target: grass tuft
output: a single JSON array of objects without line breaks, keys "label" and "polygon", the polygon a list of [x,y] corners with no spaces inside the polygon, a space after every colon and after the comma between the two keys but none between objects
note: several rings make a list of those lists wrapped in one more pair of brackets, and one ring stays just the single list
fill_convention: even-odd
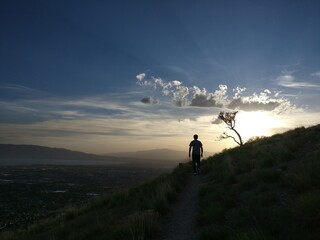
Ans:
[{"label": "grass tuft", "polygon": [[134,239],[135,240],[151,240],[155,238],[158,232],[158,227],[157,222],[160,214],[152,210],[146,210],[146,211],[134,213],[124,218],[121,223],[116,230],[117,239],[120,240]]}]

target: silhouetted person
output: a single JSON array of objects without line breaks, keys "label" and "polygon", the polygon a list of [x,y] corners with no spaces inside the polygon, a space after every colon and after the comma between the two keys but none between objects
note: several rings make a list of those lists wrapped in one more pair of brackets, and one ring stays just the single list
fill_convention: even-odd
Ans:
[{"label": "silhouetted person", "polygon": [[189,158],[191,155],[191,148],[192,150],[192,162],[194,174],[199,174],[200,172],[200,159],[203,155],[203,149],[202,144],[198,139],[198,135],[196,134],[193,136],[194,140],[190,142],[189,147]]}]

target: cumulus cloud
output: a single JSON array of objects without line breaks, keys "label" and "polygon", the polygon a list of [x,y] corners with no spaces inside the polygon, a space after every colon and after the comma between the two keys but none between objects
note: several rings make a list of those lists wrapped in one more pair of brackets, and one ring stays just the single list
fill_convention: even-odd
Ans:
[{"label": "cumulus cloud", "polygon": [[142,81],[145,77],[146,74],[145,73],[141,73],[137,75],[136,78],[140,81]]},{"label": "cumulus cloud", "polygon": [[220,107],[224,106],[222,104],[218,104],[212,96],[202,95],[195,95],[191,102],[190,106],[205,107]]},{"label": "cumulus cloud", "polygon": [[[163,96],[170,97],[172,102],[175,106],[182,107],[192,106],[193,107],[210,107],[223,108],[235,110],[254,111],[260,110],[263,111],[273,111],[277,112],[290,111],[294,110],[296,106],[292,104],[289,100],[281,96],[281,92],[275,92],[273,93],[267,89],[259,93],[254,93],[250,95],[246,95],[246,88],[236,87],[233,91],[233,96],[229,97],[228,94],[228,85],[220,84],[216,90],[210,93],[206,88],[200,88],[196,86],[189,87],[184,85],[182,81],[175,80],[167,82],[159,78],[152,77],[149,79],[145,79],[145,74],[143,79],[138,81],[138,85],[145,87],[152,87],[154,91],[159,91]],[[150,103],[151,99],[146,97],[143,102],[146,103]],[[288,76],[286,81],[293,81]]]},{"label": "cumulus cloud", "polygon": [[275,101],[270,101],[266,103],[264,103],[256,101],[246,101],[245,99],[241,98],[235,98],[237,99],[233,99],[228,106],[228,108],[233,109],[240,109],[246,111],[254,111],[259,110],[272,111],[278,107],[282,103]]},{"label": "cumulus cloud", "polygon": [[205,88],[201,89],[196,86],[195,86],[191,89],[193,93],[193,95],[190,106],[205,107],[218,107],[220,108],[224,106],[228,102],[227,97],[227,89],[228,89],[226,85],[219,85],[219,88],[214,92],[213,93],[207,92]]},{"label": "cumulus cloud", "polygon": [[242,88],[238,86],[238,87],[235,88],[237,89],[233,89],[234,94],[235,98],[237,98],[241,96],[246,89],[247,88]]},{"label": "cumulus cloud", "polygon": [[144,80],[146,75],[145,73],[141,73],[136,76],[137,82],[138,85],[143,86],[150,86],[152,83],[149,81]]},{"label": "cumulus cloud", "polygon": [[[296,81],[296,79],[293,75],[289,74],[287,74],[277,77],[278,85],[289,88],[319,88],[320,86],[319,84],[315,84],[307,82],[302,82]],[[313,76],[317,76],[318,72],[313,74],[315,75]]]},{"label": "cumulus cloud", "polygon": [[[292,104],[289,100],[285,98],[280,96],[280,92],[276,92],[272,93],[267,89],[266,89],[258,94],[254,93],[250,96],[240,96],[236,93],[232,101],[228,104],[228,108],[233,109],[237,109],[247,111],[255,111],[259,110],[266,111],[273,111],[277,113],[285,111],[291,111],[296,109],[296,106]],[[241,95],[244,91],[244,89],[241,89]],[[239,90],[236,90],[238,94]]]}]

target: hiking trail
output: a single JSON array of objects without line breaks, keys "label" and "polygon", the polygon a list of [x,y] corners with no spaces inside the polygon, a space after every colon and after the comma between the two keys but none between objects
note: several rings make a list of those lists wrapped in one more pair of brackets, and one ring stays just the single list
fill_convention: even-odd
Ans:
[{"label": "hiking trail", "polygon": [[195,176],[191,176],[186,185],[182,191],[179,195],[176,203],[172,207],[172,209],[168,216],[168,218],[163,228],[163,240],[192,240],[196,239],[197,232],[196,229],[196,215],[198,208],[198,187],[203,182],[203,178],[200,174]]}]

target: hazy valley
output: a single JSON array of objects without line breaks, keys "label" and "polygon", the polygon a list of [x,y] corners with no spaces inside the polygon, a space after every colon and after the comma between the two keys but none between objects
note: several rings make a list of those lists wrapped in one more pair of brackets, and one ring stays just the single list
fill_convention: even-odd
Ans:
[{"label": "hazy valley", "polygon": [[[154,158],[154,156],[165,156],[160,152],[165,152],[169,150],[157,150],[133,153],[113,154],[118,156],[105,156],[97,155],[57,148],[51,148],[40,146],[26,145],[0,144],[0,214],[1,218],[0,223],[0,231],[6,230],[17,227],[25,227],[38,220],[50,217],[55,216],[65,210],[68,206],[85,204],[90,199],[112,193],[120,189],[129,188],[150,180],[164,173],[172,170],[178,163],[183,161],[181,152],[169,151],[171,157],[165,158]],[[150,155],[149,159],[145,158]]]}]

